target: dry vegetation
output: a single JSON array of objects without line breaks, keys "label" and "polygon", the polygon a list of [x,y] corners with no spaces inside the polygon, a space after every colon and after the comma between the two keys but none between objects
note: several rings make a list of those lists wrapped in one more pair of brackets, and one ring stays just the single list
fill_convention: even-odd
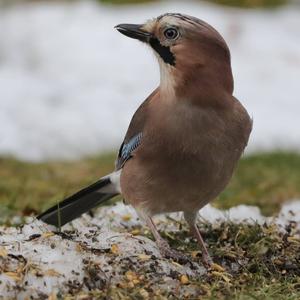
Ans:
[{"label": "dry vegetation", "polygon": [[[300,299],[300,246],[299,233],[295,229],[295,224],[289,224],[286,233],[279,232],[275,226],[245,225],[237,225],[229,222],[219,225],[201,224],[202,230],[217,265],[203,276],[191,278],[182,276],[180,272],[172,274],[157,274],[156,270],[146,269],[142,263],[138,266],[124,265],[123,279],[117,284],[93,288],[89,292],[83,291],[79,287],[70,294],[53,295],[59,299],[79,299],[77,295],[81,294],[81,299],[185,299]],[[11,216],[24,216],[37,213],[60,200],[65,196],[94,181],[113,169],[114,153],[72,162],[28,163],[8,158],[0,158],[0,196],[1,206],[0,215],[2,224],[9,225],[17,220]],[[278,212],[281,204],[289,199],[300,197],[300,155],[293,153],[270,153],[251,156],[242,159],[231,183],[224,193],[215,202],[216,206],[225,208],[242,203],[258,205],[264,213],[269,215]],[[163,232],[164,236],[174,248],[189,254],[195,263],[200,262],[200,258],[195,241],[190,239],[185,223],[175,224],[182,229],[180,233],[171,231]],[[173,276],[177,281],[181,296],[173,289],[157,289],[158,284],[166,276]],[[149,238],[153,238],[145,228],[137,227],[135,232]],[[60,237],[72,239],[76,232],[68,232]],[[129,283],[135,278],[135,283]]]}]

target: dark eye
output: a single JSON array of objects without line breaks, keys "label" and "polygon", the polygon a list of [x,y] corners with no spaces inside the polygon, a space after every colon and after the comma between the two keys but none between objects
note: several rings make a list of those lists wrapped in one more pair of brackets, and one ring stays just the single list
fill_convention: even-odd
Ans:
[{"label": "dark eye", "polygon": [[178,31],[174,28],[169,28],[164,31],[164,36],[168,39],[173,40],[171,39],[175,39],[177,38],[179,34]]}]

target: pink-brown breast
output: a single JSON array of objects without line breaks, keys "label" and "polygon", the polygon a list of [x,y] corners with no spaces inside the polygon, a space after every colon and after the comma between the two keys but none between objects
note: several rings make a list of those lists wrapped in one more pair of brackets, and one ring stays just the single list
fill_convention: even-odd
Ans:
[{"label": "pink-brown breast", "polygon": [[252,122],[243,106],[236,99],[231,98],[227,105],[222,107],[198,107],[184,101],[176,103],[161,103],[158,98],[150,102],[147,109],[148,119],[144,127],[142,141],[140,145],[135,151],[132,159],[128,160],[124,166],[121,175],[121,187],[123,198],[136,208],[144,210],[151,215],[159,213],[181,211],[191,211],[198,210],[214,198],[225,188],[248,141],[252,126]]}]

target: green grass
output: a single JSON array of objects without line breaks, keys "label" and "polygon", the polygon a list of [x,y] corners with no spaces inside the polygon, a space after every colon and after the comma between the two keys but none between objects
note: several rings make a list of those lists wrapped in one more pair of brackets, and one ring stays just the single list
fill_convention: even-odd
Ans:
[{"label": "green grass", "polygon": [[285,0],[207,0],[207,2],[212,2],[223,5],[229,6],[233,6],[245,8],[274,8],[287,3],[289,1]]},{"label": "green grass", "polygon": [[[40,212],[61,200],[68,195],[95,181],[100,177],[113,170],[115,154],[107,154],[102,156],[97,156],[76,161],[66,162],[30,163],[22,162],[12,158],[0,158],[0,205],[0,222],[15,214],[24,215]],[[214,201],[214,205],[220,208],[228,208],[242,203],[259,206],[264,214],[269,215],[276,213],[283,202],[295,198],[300,198],[300,154],[292,153],[278,153],[259,154],[245,157],[241,160],[233,178],[225,191]]]},{"label": "green grass", "polygon": [[36,214],[56,203],[71,194],[91,183],[95,181],[100,177],[112,171],[114,164],[114,154],[108,154],[100,157],[93,157],[84,159],[79,161],[65,162],[32,163],[24,162],[11,158],[0,158],[0,218],[0,222],[6,222],[13,215],[25,215]]},{"label": "green grass", "polygon": [[[218,272],[210,271],[206,277],[190,281],[187,285],[196,286],[198,295],[194,298],[189,296],[185,299],[201,299],[208,300],[219,299],[242,300],[267,300],[272,299],[293,300],[300,299],[300,241],[295,235],[294,224],[291,224],[287,233],[281,233],[274,226],[245,225],[238,225],[228,222],[220,226],[203,224],[201,229],[215,262],[226,268],[224,272]],[[115,153],[69,162],[26,163],[12,158],[0,158],[0,165],[0,223],[10,224],[11,217],[15,215],[23,216],[40,212],[81,188],[93,182],[102,176],[113,170]],[[279,152],[253,155],[243,158],[240,163],[230,184],[214,203],[217,207],[226,208],[240,204],[258,205],[266,215],[275,214],[280,208],[281,204],[293,198],[300,198],[300,154]],[[176,295],[171,295],[166,291],[156,291],[156,286],[145,273],[145,280],[140,285],[126,289],[116,286],[109,287],[109,291],[105,290],[94,290],[87,293],[92,297],[101,297],[110,293],[112,299],[143,299],[139,294],[140,288],[146,290],[152,299],[176,299]],[[198,250],[196,242],[190,239],[186,223],[178,224],[183,230],[176,232],[162,233],[171,246],[187,253]],[[194,260],[200,259],[197,255]],[[134,270],[138,272],[143,270]]]},{"label": "green grass", "polygon": [[155,2],[155,1],[157,2],[158,0],[98,0],[98,2],[108,4],[127,5],[125,4],[138,4],[150,2]]},{"label": "green grass", "polygon": [[293,198],[300,198],[300,154],[275,152],[275,153],[258,154],[243,158],[240,162],[238,167],[228,187],[219,197],[215,202],[216,206],[223,208],[228,208],[242,203],[246,204],[259,206],[265,215],[271,215],[279,210],[282,203]]},{"label": "green grass", "polygon": [[[221,5],[238,7],[247,8],[273,8],[287,3],[287,0],[206,0],[206,2],[216,3]],[[98,0],[98,2],[108,4],[126,5],[127,4],[137,4],[149,2],[157,2],[160,0]]]},{"label": "green grass", "polygon": [[[215,3],[226,6],[240,7],[243,8],[275,8],[282,5],[286,4],[290,0],[204,0],[210,3]],[[152,2],[163,2],[163,0],[95,0],[101,3],[111,5],[131,5],[147,3]],[[33,0],[0,0],[0,4],[9,5],[13,3],[22,2],[29,2]],[[75,0],[65,0],[68,1],[77,1]],[[201,0],[197,0],[200,2]],[[48,0],[43,0],[46,1]]]},{"label": "green grass", "polygon": [[[291,238],[295,232],[292,227],[289,234],[279,233],[276,226],[245,225],[239,225],[228,222],[218,225],[203,224],[201,229],[203,236],[210,248],[210,252],[213,256],[214,262],[223,266],[225,272],[209,273],[207,277],[203,278],[200,282],[196,280],[193,284],[197,284],[202,292],[201,299],[234,299],[238,300],[271,299],[300,299],[300,240]],[[174,247],[179,247],[185,252],[189,252],[193,250],[197,250],[197,244],[190,241],[185,244],[181,242],[188,235],[188,231],[183,223],[183,231],[175,234],[173,238],[169,238],[169,243]]]}]

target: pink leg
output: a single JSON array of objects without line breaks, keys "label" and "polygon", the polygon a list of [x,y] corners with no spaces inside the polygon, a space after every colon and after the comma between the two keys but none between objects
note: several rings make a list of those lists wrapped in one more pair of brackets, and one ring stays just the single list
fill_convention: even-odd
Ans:
[{"label": "pink leg", "polygon": [[204,241],[196,224],[197,213],[184,212],[184,215],[185,219],[189,225],[190,227],[191,234],[194,235],[197,240],[198,244],[199,245],[202,252],[203,261],[205,265],[210,266],[213,262],[209,254],[206,246]]},{"label": "pink leg", "polygon": [[159,240],[163,240],[156,227],[156,226],[153,221],[151,217],[146,217],[146,220],[145,220],[153,235],[156,241]]},{"label": "pink leg", "polygon": [[172,258],[172,259],[184,262],[188,262],[189,260],[186,256],[170,248],[169,244],[162,238],[157,229],[151,217],[140,212],[139,213],[139,214],[146,223],[151,231],[155,239],[157,245],[162,255],[168,258]]}]

